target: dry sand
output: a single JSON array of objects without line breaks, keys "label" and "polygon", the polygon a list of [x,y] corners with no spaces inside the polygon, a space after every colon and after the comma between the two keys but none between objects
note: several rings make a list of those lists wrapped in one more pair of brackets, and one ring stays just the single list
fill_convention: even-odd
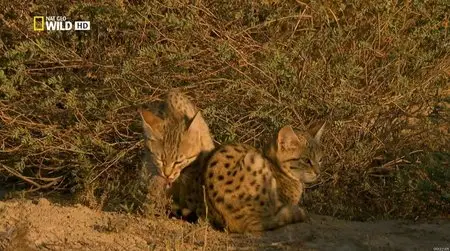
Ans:
[{"label": "dry sand", "polygon": [[80,205],[64,206],[53,204],[46,199],[37,200],[20,200],[0,201],[0,250],[168,250],[425,250],[450,251],[450,220],[444,219],[426,223],[411,223],[399,221],[359,222],[342,221],[330,217],[313,215],[310,222],[291,225],[272,231],[257,235],[245,235],[229,234],[211,229],[206,223],[192,224],[175,219],[146,218],[110,212],[96,211]]}]

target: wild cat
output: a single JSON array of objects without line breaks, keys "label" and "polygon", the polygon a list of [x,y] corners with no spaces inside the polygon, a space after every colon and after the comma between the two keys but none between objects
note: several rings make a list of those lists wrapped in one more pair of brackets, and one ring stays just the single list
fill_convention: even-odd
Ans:
[{"label": "wild cat", "polygon": [[324,129],[325,123],[311,125],[306,132],[297,133],[289,126],[283,127],[265,149],[263,154],[249,145],[241,144],[230,144],[219,147],[213,151],[203,168],[203,175],[206,194],[206,199],[211,218],[215,224],[236,233],[270,230],[292,223],[305,220],[305,211],[297,205],[303,193],[304,183],[315,182],[320,172],[320,168],[322,160],[322,148],[320,142]]},{"label": "wild cat", "polygon": [[[157,115],[152,111],[140,109],[139,112],[141,116],[145,139],[144,140],[147,162],[155,166],[157,175],[154,179],[161,179],[168,190],[164,191],[168,196],[174,197],[176,207],[185,200],[183,198],[184,195],[180,189],[188,180],[182,175],[182,171],[187,167],[193,164],[196,165],[196,160],[205,153],[210,152],[214,147],[214,143],[207,124],[203,118],[201,113],[185,95],[175,90],[171,90],[166,96],[165,102],[167,107],[166,115],[164,118]],[[165,188],[157,187],[153,189],[163,189]],[[158,193],[162,191],[150,191]]]},{"label": "wild cat", "polygon": [[[141,110],[146,136],[146,146],[157,163],[159,173],[169,184],[173,183],[170,190],[184,216],[193,212],[200,216],[205,216],[205,210],[204,197],[208,205],[210,219],[218,226],[225,227],[231,232],[245,232],[269,230],[292,223],[304,220],[305,216],[303,209],[298,206],[303,190],[304,183],[314,182],[319,174],[322,156],[320,140],[325,124],[316,124],[309,127],[308,131],[296,134],[290,126],[283,127],[272,142],[265,149],[263,154],[251,146],[243,144],[231,144],[220,147],[212,152],[214,145],[206,124],[203,119],[195,123],[195,117],[199,114],[192,106],[183,106],[184,108],[168,108],[170,114],[165,120]],[[194,154],[186,154],[190,149],[184,149],[180,146],[187,146],[194,143]],[[195,133],[187,133],[193,124],[195,128],[201,128]],[[181,158],[190,160],[179,161],[180,152],[185,152],[183,156],[193,156]],[[177,103],[180,98],[175,98],[175,101],[168,101],[169,105]],[[203,195],[203,187],[207,193]],[[202,137],[198,138],[199,133]]]}]

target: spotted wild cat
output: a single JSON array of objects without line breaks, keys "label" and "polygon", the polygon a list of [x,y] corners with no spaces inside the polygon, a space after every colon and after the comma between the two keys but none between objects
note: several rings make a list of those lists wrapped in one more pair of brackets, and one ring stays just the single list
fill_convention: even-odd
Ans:
[{"label": "spotted wild cat", "polygon": [[263,154],[251,146],[243,144],[230,144],[222,146],[216,149],[209,158],[203,171],[207,202],[211,218],[215,224],[226,228],[231,232],[248,232],[270,230],[289,224],[305,220],[304,210],[298,206],[304,187],[304,183],[310,183],[315,181],[319,175],[322,158],[320,139],[326,124],[322,123],[311,126],[308,131],[296,134],[290,126],[283,127],[272,142],[266,147]]}]

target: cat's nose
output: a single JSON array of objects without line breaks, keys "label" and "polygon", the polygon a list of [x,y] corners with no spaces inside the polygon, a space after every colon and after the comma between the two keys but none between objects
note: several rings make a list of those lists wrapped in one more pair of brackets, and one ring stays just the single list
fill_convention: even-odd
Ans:
[{"label": "cat's nose", "polygon": [[169,180],[173,181],[172,182],[176,180],[179,176],[179,172],[175,172],[177,171],[174,172],[168,176],[167,176]]}]

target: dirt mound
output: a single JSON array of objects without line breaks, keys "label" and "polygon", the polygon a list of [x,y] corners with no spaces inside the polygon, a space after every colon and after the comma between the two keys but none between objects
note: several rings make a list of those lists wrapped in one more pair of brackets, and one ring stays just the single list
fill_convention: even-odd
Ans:
[{"label": "dirt mound", "polygon": [[46,199],[37,200],[17,200],[0,202],[0,250],[163,250],[197,250],[201,249],[212,250],[231,250],[235,249],[258,250],[374,250],[381,249],[386,250],[433,250],[433,248],[443,248],[439,250],[449,250],[450,244],[450,221],[442,220],[431,223],[409,223],[397,221],[383,221],[372,223],[343,221],[323,216],[313,216],[311,222],[292,225],[273,231],[257,235],[243,235],[229,234],[211,229],[208,225],[203,223],[191,224],[173,219],[147,218],[109,212],[95,211],[81,205],[69,206],[62,206],[53,204]]}]

